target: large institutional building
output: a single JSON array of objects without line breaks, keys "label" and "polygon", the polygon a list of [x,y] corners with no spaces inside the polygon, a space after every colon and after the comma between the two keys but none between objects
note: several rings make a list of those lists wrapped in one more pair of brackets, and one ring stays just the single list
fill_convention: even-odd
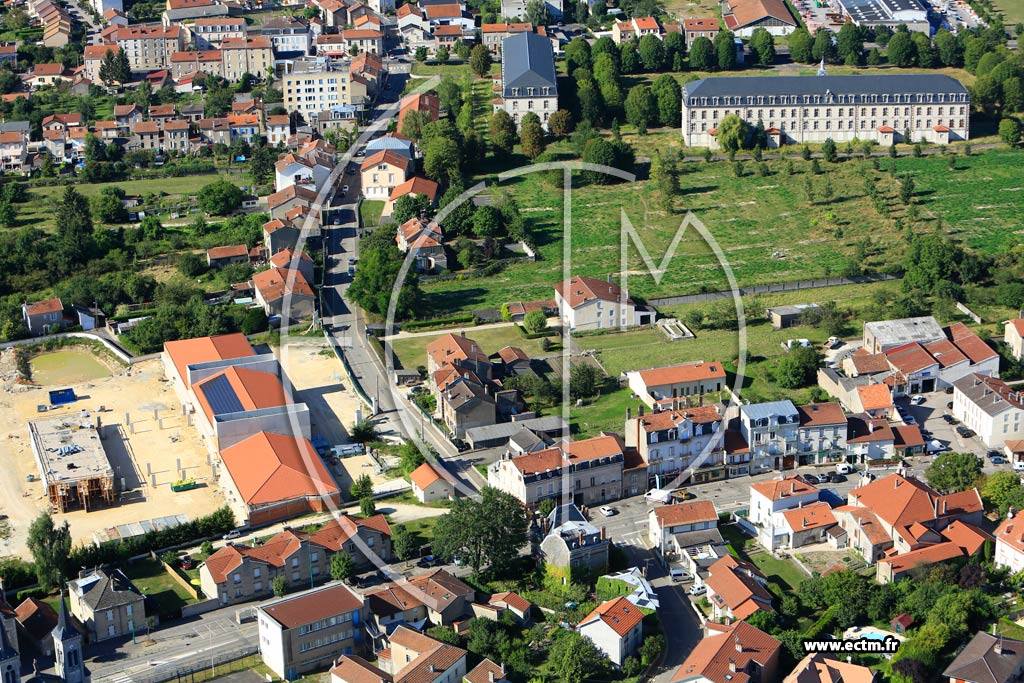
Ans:
[{"label": "large institutional building", "polygon": [[493,100],[494,112],[503,109],[509,113],[518,128],[524,115],[532,112],[538,116],[543,126],[547,130],[549,117],[558,107],[557,81],[552,47],[549,39],[531,32],[521,32],[506,38],[502,45],[502,97]]},{"label": "large institutional building", "polygon": [[970,99],[967,87],[949,76],[933,74],[908,75],[834,76],[768,76],[704,78],[684,85],[682,96],[682,134],[688,146],[717,148],[715,135],[719,123],[729,114],[736,114],[753,126],[760,120],[768,132],[769,146],[806,142],[819,143],[830,137],[835,143],[858,139],[864,141],[873,140],[885,145],[895,142],[926,140],[938,144],[968,139]]}]

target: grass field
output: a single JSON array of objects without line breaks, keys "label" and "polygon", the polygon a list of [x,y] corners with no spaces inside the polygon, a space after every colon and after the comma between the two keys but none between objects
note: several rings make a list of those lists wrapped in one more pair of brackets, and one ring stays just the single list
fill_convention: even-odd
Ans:
[{"label": "grass field", "polygon": [[192,596],[179,584],[166,573],[158,560],[147,559],[129,563],[124,572],[136,587],[155,603],[157,614],[163,617],[175,615],[182,607],[192,600]]},{"label": "grass field", "polygon": [[363,226],[377,226],[379,222],[386,202],[378,200],[365,200],[360,205],[360,215]]},{"label": "grass field", "polygon": [[[723,162],[689,164],[689,171],[680,177],[682,192],[671,215],[662,210],[655,190],[647,180],[608,186],[584,185],[572,192],[572,273],[602,278],[620,269],[620,214],[624,209],[657,264],[688,210],[700,219],[723,250],[741,286],[839,274],[853,260],[860,266],[887,271],[900,263],[907,243],[896,222],[907,214],[897,197],[898,181],[885,170],[873,172],[870,161],[859,159],[824,165],[822,175],[809,174],[809,165],[792,150],[788,159],[765,162],[770,172],[765,178],[754,173],[755,163],[746,162],[743,177],[737,177],[731,164]],[[982,252],[996,253],[1019,239],[1019,193],[1024,190],[1017,168],[1019,156],[1002,148],[958,159],[958,169],[950,172],[946,156],[878,160],[883,170],[895,163],[896,173],[914,176],[919,217],[914,230],[933,231],[941,217],[943,230]],[[541,261],[512,265],[496,276],[424,284],[431,310],[449,313],[499,306],[508,301],[550,298],[553,285],[563,278],[562,192],[539,173],[509,180],[505,184],[534,225]],[[727,280],[715,255],[695,230],[687,230],[660,284],[647,275],[637,251],[631,247],[629,267],[639,272],[630,278],[630,293],[644,299],[727,288]],[[889,218],[876,212],[864,190],[864,175],[873,175],[889,206]],[[821,196],[828,175],[833,195],[826,205]],[[813,204],[805,198],[808,178],[816,197]],[[867,244],[867,256],[858,256],[858,243]],[[792,163],[794,175],[785,175],[786,163]]]},{"label": "grass field", "polygon": [[[216,173],[168,178],[140,180],[129,180],[117,182],[91,184],[83,183],[74,185],[76,189],[87,197],[98,195],[104,187],[117,186],[129,195],[144,195],[156,193],[163,193],[173,196],[193,196],[203,187],[223,177],[238,185],[245,185],[248,181],[240,170],[236,173]],[[29,201],[16,205],[18,225],[29,225],[43,229],[53,229],[54,209],[64,191],[64,186],[46,186],[29,188]]]},{"label": "grass field", "polygon": [[1005,25],[1013,25],[1019,22],[1024,22],[1024,4],[1019,0],[994,0],[994,4],[997,11],[1003,16]]}]

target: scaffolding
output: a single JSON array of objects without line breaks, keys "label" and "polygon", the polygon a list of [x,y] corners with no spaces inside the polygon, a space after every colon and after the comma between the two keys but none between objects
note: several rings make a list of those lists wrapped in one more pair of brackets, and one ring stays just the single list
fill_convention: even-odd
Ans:
[{"label": "scaffolding", "polygon": [[100,505],[112,505],[117,497],[115,476],[100,436],[100,418],[84,411],[28,421],[32,447],[41,479],[46,487],[51,505],[56,512],[62,513],[77,509],[88,511]]}]

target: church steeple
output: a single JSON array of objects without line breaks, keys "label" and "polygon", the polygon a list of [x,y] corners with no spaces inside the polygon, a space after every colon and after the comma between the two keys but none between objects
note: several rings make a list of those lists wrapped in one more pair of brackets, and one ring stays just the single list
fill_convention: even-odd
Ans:
[{"label": "church steeple", "polygon": [[82,637],[72,624],[69,616],[63,592],[61,592],[57,624],[52,632],[54,648],[56,674],[66,683],[85,683],[87,676],[84,665],[82,650]]},{"label": "church steeple", "polygon": [[3,683],[20,683],[20,657],[18,652],[12,645],[4,627],[0,624],[0,680]]}]

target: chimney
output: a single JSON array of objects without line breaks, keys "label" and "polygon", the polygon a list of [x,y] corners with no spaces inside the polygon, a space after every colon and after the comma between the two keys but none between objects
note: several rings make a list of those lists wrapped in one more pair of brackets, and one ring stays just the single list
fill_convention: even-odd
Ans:
[{"label": "chimney", "polygon": [[736,663],[734,659],[733,658],[729,658],[729,668],[730,672],[735,673],[736,671]]},{"label": "chimney", "polygon": [[494,683],[495,679],[493,670],[489,670],[488,673],[488,679],[489,683]]},{"label": "chimney", "polygon": [[428,664],[427,669],[428,673],[434,673],[435,671],[435,665],[431,663],[432,664]]},{"label": "chimney", "polygon": [[944,498],[941,502],[941,508],[942,514],[944,517],[947,513],[947,502]]},{"label": "chimney", "polygon": [[461,331],[461,336],[462,338],[466,338],[466,334],[464,330]]},{"label": "chimney", "polygon": [[993,648],[993,652],[997,655],[1001,655],[1003,651],[1003,643],[1001,637],[996,643]]},{"label": "chimney", "polygon": [[790,493],[791,495],[795,494],[795,479],[791,480]]},{"label": "chimney", "polygon": [[894,489],[898,489],[899,485],[900,485],[900,478],[898,477],[893,477],[894,487]]},{"label": "chimney", "polygon": [[739,638],[737,636],[735,639],[735,647],[736,651],[742,653],[743,651],[743,647],[741,642]]},{"label": "chimney", "polygon": [[600,540],[602,541],[606,540],[606,528],[607,527],[603,526],[600,529]]}]

